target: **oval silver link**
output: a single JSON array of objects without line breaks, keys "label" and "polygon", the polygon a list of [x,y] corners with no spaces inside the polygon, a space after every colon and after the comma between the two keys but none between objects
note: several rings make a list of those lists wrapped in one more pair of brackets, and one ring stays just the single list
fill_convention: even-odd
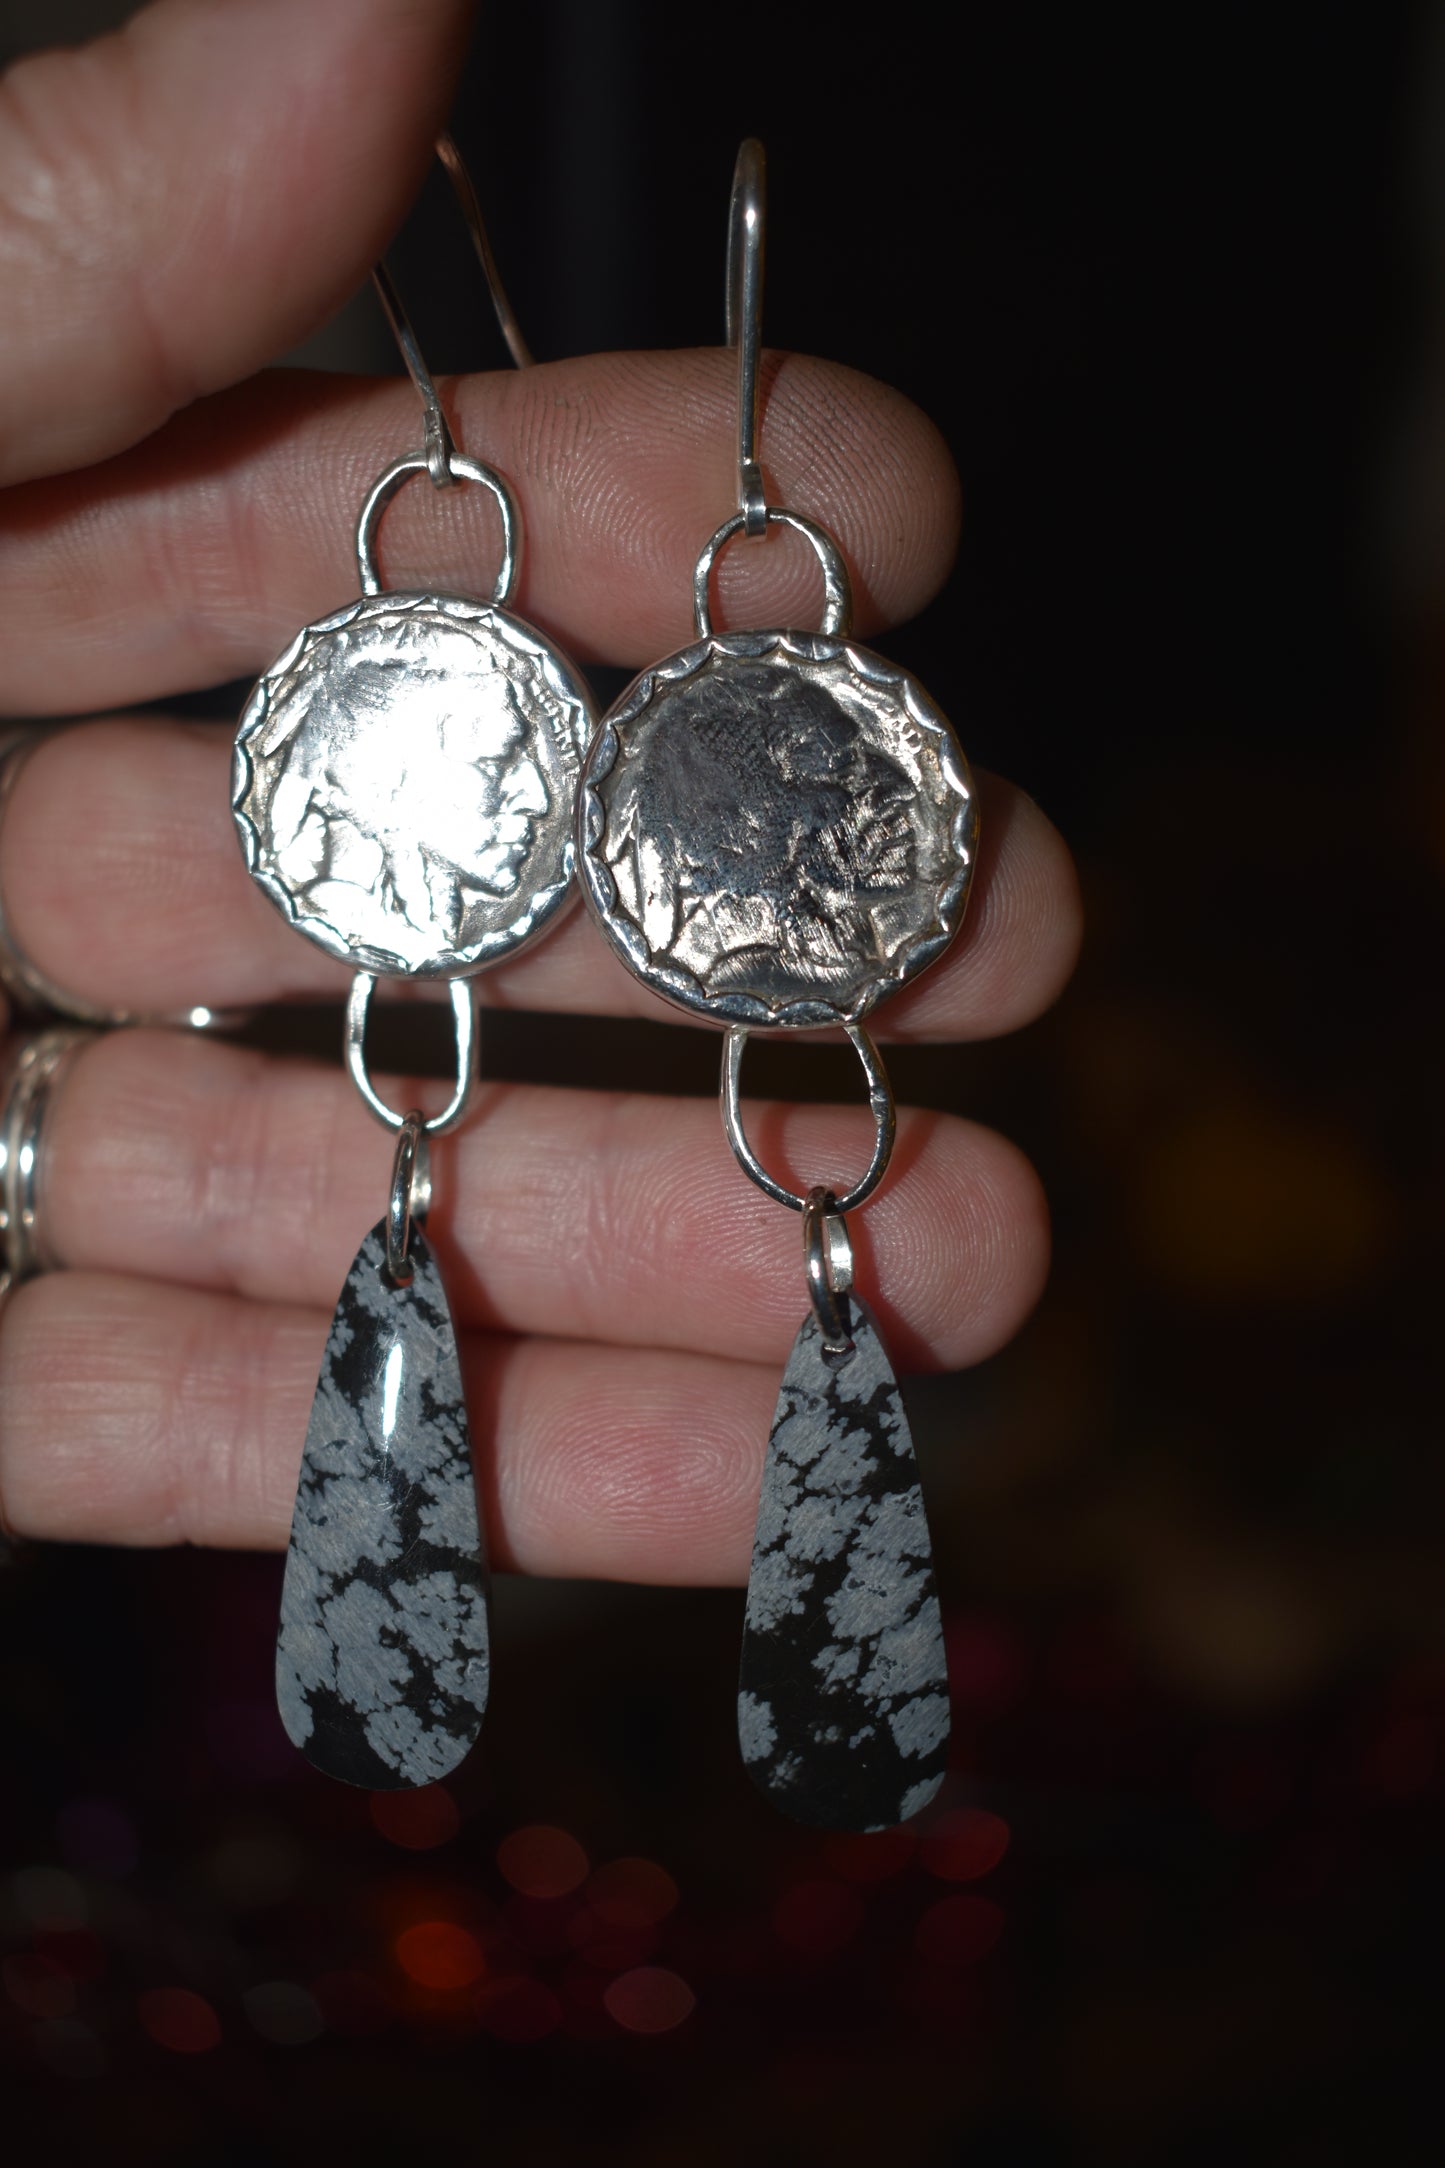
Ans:
[{"label": "oval silver link", "polygon": [[[358,521],[356,537],[356,559],[363,594],[374,597],[384,592],[375,561],[374,543],[381,516],[393,498],[412,475],[431,472],[429,456],[426,450],[398,458],[380,475],[367,496]],[[502,525],[502,563],[490,599],[494,605],[505,606],[516,584],[518,517],[514,499],[506,483],[494,470],[453,450],[449,455],[452,477],[475,482],[489,490],[498,504]]]},{"label": "oval silver link", "polygon": [[853,1284],[854,1272],[852,1246],[844,1218],[838,1213],[832,1192],[815,1186],[804,1200],[802,1228],[805,1268],[809,1294],[820,1327],[825,1355],[842,1357],[854,1351],[846,1296]]},{"label": "oval silver link", "polygon": [[[868,1167],[858,1182],[833,1202],[832,1215],[840,1217],[859,1206],[874,1192],[886,1171],[896,1135],[896,1109],[886,1072],[873,1039],[861,1024],[843,1026],[863,1065],[875,1127],[874,1149]],[[759,1162],[746,1136],[741,1117],[740,1082],[742,1058],[751,1027],[734,1024],[727,1029],[724,1045],[720,1099],[725,1130],[734,1155],[750,1178],[772,1199],[803,1213],[808,1199],[775,1180]]]},{"label": "oval silver link", "polygon": [[[765,523],[786,526],[804,536],[813,548],[823,571],[825,602],[821,631],[826,635],[846,638],[851,630],[851,587],[843,556],[828,532],[803,515],[781,507],[765,507]],[[729,541],[746,530],[746,513],[738,512],[714,533],[699,556],[694,575],[694,615],[698,637],[706,639],[712,635],[709,583],[715,560]]]},{"label": "oval silver link", "polygon": [[[440,1114],[423,1120],[423,1133],[435,1137],[456,1127],[464,1116],[476,1078],[478,1049],[475,1013],[468,981],[453,978],[448,982],[456,1034],[457,1081],[451,1098]],[[366,1069],[365,1032],[370,1001],[378,980],[374,973],[357,972],[348,993],[344,1030],[344,1051],[348,1070],[361,1096],[377,1118],[394,1131],[402,1129],[409,1116],[392,1108],[378,1095]]]},{"label": "oval silver link", "polygon": [[409,1254],[411,1223],[422,1218],[430,1199],[430,1171],[425,1119],[419,1109],[411,1109],[402,1120],[393,1161],[392,1180],[385,1227],[386,1264],[389,1278],[396,1287],[409,1285],[415,1273]]},{"label": "oval silver link", "polygon": [[763,145],[752,137],[741,144],[735,166],[730,203],[727,258],[726,342],[738,352],[738,501],[746,535],[756,538],[765,532],[768,513],[757,448],[759,414],[766,168]]}]

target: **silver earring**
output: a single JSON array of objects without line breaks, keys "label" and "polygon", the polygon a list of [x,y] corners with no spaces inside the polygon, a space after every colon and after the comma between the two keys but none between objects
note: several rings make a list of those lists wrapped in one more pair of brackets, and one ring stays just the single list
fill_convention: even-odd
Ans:
[{"label": "silver earring", "polygon": [[[425,415],[424,443],[380,474],[362,506],[355,538],[361,597],[301,631],[252,692],[237,731],[232,804],[248,870],[292,926],[355,970],[344,1027],[347,1066],[367,1106],[397,1137],[387,1211],[359,1248],[335,1311],[305,1442],[283,1588],[277,1655],[277,1694],[287,1734],[321,1770],[346,1781],[379,1788],[426,1784],[447,1774],[474,1742],[487,1700],[490,1660],[487,1579],[456,1340],[441,1279],[421,1228],[431,1197],[429,1144],[463,1119],[477,1070],[470,976],[537,937],[571,899],[573,798],[594,721],[588,687],[559,649],[507,607],[517,577],[519,515],[503,477],[458,452],[410,322],[384,266],[374,276]],[[422,473],[439,489],[470,480],[490,492],[502,517],[502,563],[490,598],[383,588],[375,561],[380,515],[406,480]],[[390,1108],[370,1080],[364,1047],[367,1010],[379,974],[447,980],[455,1024],[457,1081],[448,1106],[435,1117]],[[474,193],[454,146],[444,138],[437,148],[462,204],[514,360],[530,361],[496,274]]]},{"label": "silver earring", "polygon": [[[942,954],[961,923],[976,859],[978,814],[969,771],[947,720],[908,674],[849,640],[850,582],[836,542],[804,514],[767,503],[757,455],[764,195],[763,148],[750,140],[738,154],[729,221],[728,333],[739,355],[739,508],[704,545],[694,578],[695,643],[642,672],[606,715],[587,758],[579,798],[579,865],[585,898],[608,941],[643,984],[685,1010],[725,1028],[721,1098],[726,1135],[743,1169],[769,1197],[801,1214],[809,1310],[786,1368],[766,1459],[747,1600],[739,1695],[739,1739],[749,1773],[777,1806],[809,1823],[854,1830],[887,1826],[922,1809],[946,1770],[949,1704],[941,1622],[918,1472],[897,1384],[873,1319],[855,1291],[847,1221],[883,1180],[894,1138],[893,1095],[863,1018]],[[752,1030],[843,1028],[862,1061],[876,1131],[870,1164],[859,1180],[791,1191],[764,1168],[745,1135],[739,1098],[742,1056]],[[713,631],[709,596],[711,568],[727,542],[781,525],[803,535],[819,558],[826,593],[822,630]]]}]

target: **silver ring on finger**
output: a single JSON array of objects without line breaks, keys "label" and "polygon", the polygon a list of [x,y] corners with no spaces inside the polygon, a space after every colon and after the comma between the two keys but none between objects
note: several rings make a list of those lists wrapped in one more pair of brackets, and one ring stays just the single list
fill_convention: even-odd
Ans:
[{"label": "silver ring on finger", "polygon": [[41,1208],[51,1120],[57,1089],[80,1052],[99,1035],[89,1028],[58,1025],[19,1042],[12,1051],[0,1097],[0,1298],[36,1275],[55,1269],[59,1263],[45,1236]]},{"label": "silver ring on finger", "polygon": [[[57,983],[28,956],[15,937],[0,882],[0,983],[22,1008],[56,1013],[97,1029],[140,1025],[208,1031],[236,1029],[254,1017],[254,1008],[215,1008],[201,1003],[170,1011],[151,1012],[104,1006],[74,994]],[[16,731],[0,742],[0,830],[18,777],[32,750],[55,732],[45,727],[30,726]]]}]

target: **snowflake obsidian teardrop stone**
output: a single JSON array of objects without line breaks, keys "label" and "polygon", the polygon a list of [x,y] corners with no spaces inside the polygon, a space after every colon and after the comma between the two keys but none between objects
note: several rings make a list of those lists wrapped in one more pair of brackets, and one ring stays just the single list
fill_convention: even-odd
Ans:
[{"label": "snowflake obsidian teardrop stone", "polygon": [[489,1675],[488,1591],[456,1342],[444,1291],[425,1237],[413,1220],[409,1248],[414,1278],[400,1288],[386,1274],[384,1225],[364,1240],[340,1296],[325,1351],[304,1449],[283,1588],[276,1671],[279,1708],[289,1736],[317,1767],[333,1778],[378,1789],[422,1785],[444,1777],[473,1745],[486,1704]]},{"label": "snowflake obsidian teardrop stone", "polygon": [[776,1806],[801,1821],[828,1828],[866,1830],[885,1828],[920,1811],[938,1791],[948,1762],[949,1700],[942,1630],[928,1531],[912,1442],[894,1374],[868,1310],[849,1295],[853,1352],[840,1360],[826,1357],[818,1321],[811,1314],[800,1330],[785,1371],[765,1464],[749,1584],[739,1683],[739,1732],[743,1758],[755,1782]]}]

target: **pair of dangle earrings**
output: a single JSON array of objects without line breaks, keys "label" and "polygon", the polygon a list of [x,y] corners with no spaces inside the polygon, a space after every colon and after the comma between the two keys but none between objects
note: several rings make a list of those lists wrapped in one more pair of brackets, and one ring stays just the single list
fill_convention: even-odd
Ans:
[{"label": "pair of dangle earrings", "polygon": [[[374,484],[357,525],[361,599],[300,633],[252,694],[238,731],[232,804],[250,871],[293,924],[356,969],[345,1025],[348,1066],[369,1108],[398,1135],[387,1213],[362,1244],[337,1306],[307,1433],[283,1590],[276,1684],[287,1733],[328,1774],[382,1788],[443,1777],[477,1736],[490,1668],[486,1581],[456,1344],[440,1279],[419,1225],[430,1197],[428,1141],[462,1119],[476,1062],[468,977],[540,934],[567,902],[574,859],[594,921],[630,971],[661,997],[725,1029],[721,1100],[727,1140],[750,1179],[801,1218],[808,1311],[787,1363],[765,1462],[745,1618],[738,1706],[741,1752],[754,1781],[783,1811],[821,1827],[879,1829],[919,1811],[939,1788],[947,1761],[949,1693],[927,1527],[907,1420],[876,1324],[855,1291],[848,1218],[883,1181],[895,1133],[892,1092],[863,1018],[941,954],[961,923],[977,851],[977,801],[951,727],[911,677],[849,640],[849,576],[836,543],[807,516],[767,502],[758,456],[763,218],[762,146],[740,151],[730,207],[727,332],[739,356],[738,509],[705,544],[694,574],[695,642],[642,673],[596,726],[585,684],[552,644],[505,608],[516,568],[516,512],[502,478],[457,453],[404,312],[382,268],[377,281],[427,416],[424,448],[397,461]],[[874,1151],[859,1180],[792,1190],[763,1167],[743,1129],[740,1068],[749,1033],[841,1027],[862,1059],[874,1125]],[[492,600],[381,590],[373,559],[376,521],[405,479],[481,482],[502,510],[503,564]],[[441,1116],[395,1111],[374,1090],[363,1051],[367,1005],[378,974],[449,979],[456,1025],[457,1086]],[[782,524],[810,542],[824,573],[823,630],[712,631],[709,582],[720,550]],[[448,142],[438,147],[463,203],[514,359],[529,359],[502,295],[469,182]]]}]

